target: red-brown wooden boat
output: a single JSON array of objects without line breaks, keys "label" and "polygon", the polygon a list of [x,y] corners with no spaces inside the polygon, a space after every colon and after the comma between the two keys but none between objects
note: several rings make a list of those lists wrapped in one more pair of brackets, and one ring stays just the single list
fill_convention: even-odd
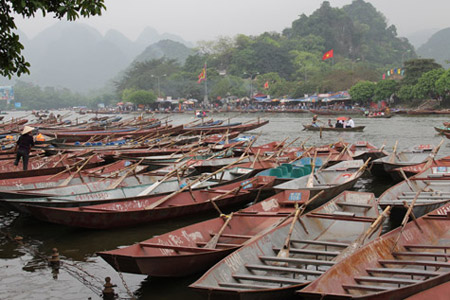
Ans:
[{"label": "red-brown wooden boat", "polygon": [[367,232],[372,223],[376,220],[379,214],[374,195],[370,193],[345,191],[323,206],[304,215],[292,222],[292,218],[276,228],[265,232],[258,237],[251,240],[242,247],[223,259],[190,286],[212,299],[234,299],[249,300],[290,299],[296,290],[306,285],[317,278],[329,268],[358,248],[358,242],[363,243],[377,237],[381,231],[381,226],[373,228],[373,235],[369,238]]},{"label": "red-brown wooden boat", "polygon": [[207,133],[211,134],[231,132],[240,132],[240,133],[252,130],[263,126],[269,123],[269,120],[259,121],[251,123],[246,124],[234,125],[223,125],[215,126],[197,127],[193,127],[185,128],[181,131],[184,133],[189,133],[196,134]]},{"label": "red-brown wooden boat", "polygon": [[[149,239],[128,247],[97,253],[118,271],[123,272],[142,274],[159,277],[178,277],[191,275],[206,270],[215,263],[241,246],[245,242],[269,227],[279,225],[294,209],[294,203],[303,203],[309,199],[309,191],[285,191],[277,194],[249,207],[232,214],[229,218],[225,217],[219,217],[184,227]],[[206,246],[217,234],[217,247]]]},{"label": "red-brown wooden boat", "polygon": [[96,229],[103,229],[130,226],[163,220],[181,216],[213,210],[214,206],[211,201],[220,207],[230,206],[251,200],[253,193],[260,188],[270,188],[274,180],[273,176],[264,178],[256,178],[249,180],[245,180],[211,189],[179,192],[173,195],[155,195],[134,197],[111,203],[79,207],[71,208],[57,208],[27,205],[24,206],[32,215],[41,220],[58,224],[77,227]]},{"label": "red-brown wooden boat", "polygon": [[450,281],[450,266],[448,250],[450,249],[450,203],[427,215],[410,222],[405,225],[387,233],[365,246],[335,265],[309,286],[297,293],[304,299],[402,299],[446,282]]}]

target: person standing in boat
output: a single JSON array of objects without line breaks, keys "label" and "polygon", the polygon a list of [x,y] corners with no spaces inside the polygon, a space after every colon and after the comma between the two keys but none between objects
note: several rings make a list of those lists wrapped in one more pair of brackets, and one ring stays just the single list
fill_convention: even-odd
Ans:
[{"label": "person standing in boat", "polygon": [[355,125],[353,119],[350,117],[349,117],[346,123],[345,129],[346,128],[351,128],[355,127]]},{"label": "person standing in boat", "polygon": [[29,154],[31,149],[35,144],[34,145],[34,140],[31,134],[31,133],[34,129],[35,128],[29,126],[25,126],[17,142],[14,150],[16,153],[16,159],[14,163],[15,166],[18,166],[20,160],[22,157],[23,169],[25,171],[26,171],[28,166]]},{"label": "person standing in boat", "polygon": [[319,122],[318,117],[317,115],[314,115],[312,119],[312,124],[310,124],[314,127],[319,127],[318,122]]},{"label": "person standing in boat", "polygon": [[333,128],[333,125],[331,119],[328,119],[328,127]]}]

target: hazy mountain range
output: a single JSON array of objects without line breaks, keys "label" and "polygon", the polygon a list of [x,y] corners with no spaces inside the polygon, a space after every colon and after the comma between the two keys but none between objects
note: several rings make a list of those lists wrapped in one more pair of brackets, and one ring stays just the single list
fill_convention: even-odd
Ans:
[{"label": "hazy mountain range", "polygon": [[[31,76],[21,76],[21,80],[31,81],[42,86],[66,87],[83,93],[89,90],[102,87],[108,81],[130,65],[139,55],[146,59],[159,58],[163,56],[170,58],[178,59],[183,63],[185,58],[189,55],[192,44],[175,35],[169,34],[160,34],[152,28],[146,28],[134,42],[116,30],[109,30],[104,36],[92,27],[79,23],[65,23],[61,22],[43,31],[32,39],[28,39],[24,33],[19,32],[20,38],[25,47],[24,54],[26,58],[31,64]],[[177,54],[169,51],[172,48],[178,48]],[[186,54],[180,55],[180,49],[185,48]]]},{"label": "hazy mountain range", "polygon": [[[130,66],[133,62],[148,60],[164,56],[179,60],[182,64],[191,52],[194,44],[184,41],[181,37],[167,33],[159,34],[154,28],[146,27],[136,40],[132,41],[117,30],[109,30],[104,36],[94,28],[81,23],[70,23],[60,22],[40,33],[32,39],[28,39],[24,33],[19,32],[20,38],[25,47],[24,53],[26,58],[31,64],[31,76],[21,76],[21,80],[30,81],[38,85],[65,88],[84,93],[90,90],[102,88],[109,81]],[[435,58],[437,62],[446,67],[450,67],[445,61],[450,59],[448,49],[450,49],[450,27],[442,30],[428,29],[409,35],[408,38],[417,50],[418,55],[425,58]],[[3,79],[0,84],[12,84]]]},{"label": "hazy mountain range", "polygon": [[450,68],[450,27],[441,30],[432,35],[425,44],[424,44],[417,49],[417,54],[424,58],[434,58],[436,62],[440,64],[447,69]]}]

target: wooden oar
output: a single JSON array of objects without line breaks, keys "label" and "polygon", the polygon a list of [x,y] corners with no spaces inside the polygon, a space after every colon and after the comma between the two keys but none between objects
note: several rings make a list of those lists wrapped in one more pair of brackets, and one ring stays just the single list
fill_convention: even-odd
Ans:
[{"label": "wooden oar", "polygon": [[393,151],[390,157],[388,162],[390,163],[394,163],[396,155],[397,145],[398,147],[398,140],[397,140],[394,146]]},{"label": "wooden oar", "polygon": [[182,171],[185,169],[183,168],[188,168],[188,163],[192,160],[188,160],[180,166],[175,168],[175,169],[166,174],[162,179],[158,180],[150,186],[143,191],[138,194],[138,196],[142,196],[147,195],[149,194],[161,184],[171,177],[176,173],[178,173],[178,171]]},{"label": "wooden oar", "polygon": [[311,172],[308,179],[306,186],[308,188],[313,188],[314,182],[314,176],[315,166],[315,162],[317,155],[317,151],[315,151],[312,163],[312,167]]},{"label": "wooden oar", "polygon": [[377,229],[389,215],[392,207],[388,205],[385,209],[377,218],[371,225],[368,229],[357,241],[357,247],[359,247],[364,244],[364,242],[366,238],[370,238]]},{"label": "wooden oar", "polygon": [[288,234],[286,238],[283,246],[278,253],[277,256],[278,257],[286,258],[289,257],[290,247],[290,242],[293,231],[295,224],[298,219],[303,213],[308,205],[311,203],[321,195],[324,191],[323,190],[317,194],[312,198],[307,201],[307,202],[300,206],[296,203],[296,208],[294,216],[289,229]]},{"label": "wooden oar", "polygon": [[145,158],[142,158],[130,168],[118,179],[114,182],[110,184],[107,189],[113,189],[117,188],[128,175],[132,172],[141,164],[144,159]]},{"label": "wooden oar", "polygon": [[371,158],[370,156],[363,165],[354,173],[353,173],[349,179],[349,181],[352,180],[359,175],[363,173],[364,173],[364,172],[367,167],[369,162],[370,162]]},{"label": "wooden oar", "polygon": [[251,168],[254,168],[256,161],[259,159],[260,149],[258,149],[256,156],[255,156],[251,165]]},{"label": "wooden oar", "polygon": [[419,196],[423,191],[423,189],[422,189],[418,191],[417,192],[410,205],[409,206],[407,211],[402,221],[401,226],[402,226],[400,231],[395,242],[392,247],[392,251],[394,249],[398,242],[400,238],[401,237],[406,224],[407,224],[409,217],[413,209],[417,199],[419,198]]},{"label": "wooden oar", "polygon": [[230,215],[227,215],[223,217],[226,218],[226,219],[224,223],[218,232],[214,236],[204,247],[204,248],[211,249],[215,249],[220,238],[223,232],[226,228],[231,220],[232,220],[233,214],[232,212]]},{"label": "wooden oar", "polygon": [[74,177],[76,175],[86,166],[90,159],[97,155],[95,153],[88,158],[86,160],[80,167],[77,167],[77,171],[73,173],[65,180],[59,185],[59,187],[66,186],[67,186]]},{"label": "wooden oar", "polygon": [[427,169],[431,166],[434,161],[434,159],[436,155],[440,149],[440,148],[444,142],[443,138],[436,148],[434,148],[429,157],[426,163],[422,169],[422,170],[426,170]]},{"label": "wooden oar", "polygon": [[328,163],[331,158],[332,154],[331,152],[330,152],[326,160],[322,164],[318,170],[319,173],[323,168],[325,168],[325,167]]},{"label": "wooden oar", "polygon": [[222,168],[210,174],[204,175],[206,176],[201,176],[187,185],[177,191],[173,192],[170,194],[152,203],[146,207],[144,208],[147,209],[152,209],[160,205],[174,196],[184,191],[189,188],[195,184],[199,183],[206,180],[219,173],[222,172],[233,165],[236,164],[246,158],[246,156],[242,156],[244,157],[241,157],[237,160]]}]

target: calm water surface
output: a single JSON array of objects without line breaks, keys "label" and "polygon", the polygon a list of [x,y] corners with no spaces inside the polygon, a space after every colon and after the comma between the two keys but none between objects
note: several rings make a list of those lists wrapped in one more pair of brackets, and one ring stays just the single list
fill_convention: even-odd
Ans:
[{"label": "calm water surface", "polygon": [[[98,251],[109,250],[135,243],[180,227],[216,216],[214,213],[200,216],[181,218],[164,222],[125,229],[100,231],[75,229],[41,222],[27,216],[20,215],[15,212],[0,208],[0,299],[98,299],[105,277],[110,276],[121,299],[131,299],[124,282],[137,299],[167,300],[174,299],[200,299],[187,286],[201,275],[178,279],[156,279],[141,275],[122,274],[123,279],[105,262],[94,254]],[[398,116],[388,119],[368,119],[361,117],[354,117],[355,125],[366,125],[364,132],[347,133],[323,132],[322,140],[317,133],[302,131],[302,124],[310,124],[311,114],[292,114],[288,113],[268,114],[215,114],[214,119],[223,119],[234,117],[231,122],[246,122],[259,117],[268,118],[271,123],[248,134],[261,134],[257,144],[262,144],[276,140],[300,138],[294,145],[299,145],[303,140],[308,139],[306,145],[317,145],[333,143],[341,139],[348,142],[355,142],[359,140],[367,140],[378,146],[385,144],[389,152],[398,139],[398,149],[405,149],[417,144],[438,144],[443,137],[437,135],[432,126],[440,126],[445,121],[449,121],[446,116]],[[390,184],[389,180],[374,179],[367,175],[356,183],[355,190],[374,192],[378,197]],[[54,247],[58,248],[63,264],[58,274],[53,273],[46,263]],[[170,117],[174,125],[195,121],[193,115],[179,114]],[[446,139],[438,156],[450,155],[450,149]],[[24,113],[14,112],[6,116],[4,120],[24,115]],[[12,239],[17,236],[23,237],[23,246]],[[386,226],[386,230],[399,221],[392,220]],[[320,119],[326,123],[328,119],[326,116]],[[90,116],[77,116],[86,119]],[[132,117],[124,114],[124,118]]]}]

